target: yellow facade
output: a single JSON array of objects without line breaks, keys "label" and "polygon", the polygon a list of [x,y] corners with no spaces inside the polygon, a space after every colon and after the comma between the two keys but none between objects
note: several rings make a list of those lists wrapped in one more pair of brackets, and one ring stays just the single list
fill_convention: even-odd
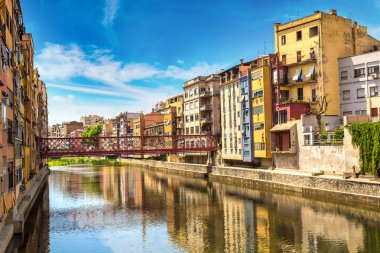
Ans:
[{"label": "yellow facade", "polygon": [[181,94],[170,98],[166,100],[166,108],[164,111],[164,121],[165,125],[164,130],[165,135],[179,135],[183,134],[182,129],[183,131],[183,94]]},{"label": "yellow facade", "polygon": [[260,67],[251,69],[252,102],[252,108],[253,116],[252,114],[254,149],[254,158],[269,158],[273,157],[270,151],[270,130],[272,126],[272,109],[271,68],[269,64],[267,64]]},{"label": "yellow facade", "polygon": [[[366,27],[359,26],[351,20],[337,15],[335,11],[331,9],[330,14],[319,12],[307,17],[303,18],[284,24],[275,24],[275,49],[281,63],[288,68],[287,73],[288,80],[283,82],[288,87],[281,87],[282,98],[293,101],[308,103],[315,109],[317,105],[316,100],[322,96],[327,96],[329,102],[326,115],[339,115],[340,111],[338,62],[338,58],[360,54],[374,49],[374,46],[379,46],[380,42],[368,35]],[[295,80],[297,69],[302,69],[302,79]],[[289,90],[289,96],[284,98],[285,90]]]}]

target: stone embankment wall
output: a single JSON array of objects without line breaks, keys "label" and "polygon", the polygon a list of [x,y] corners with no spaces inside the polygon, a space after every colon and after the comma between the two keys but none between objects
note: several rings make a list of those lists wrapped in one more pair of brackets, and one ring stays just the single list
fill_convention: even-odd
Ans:
[{"label": "stone embankment wall", "polygon": [[261,190],[270,190],[277,189],[285,191],[297,192],[306,197],[324,198],[351,203],[357,203],[366,204],[373,206],[380,207],[380,182],[358,179],[344,179],[341,177],[324,175],[318,176],[314,176],[310,173],[291,170],[246,169],[246,168],[199,165],[156,161],[128,159],[122,159],[132,165],[137,165],[160,170],[175,174],[181,174],[194,177],[207,177],[212,180],[257,188]]}]

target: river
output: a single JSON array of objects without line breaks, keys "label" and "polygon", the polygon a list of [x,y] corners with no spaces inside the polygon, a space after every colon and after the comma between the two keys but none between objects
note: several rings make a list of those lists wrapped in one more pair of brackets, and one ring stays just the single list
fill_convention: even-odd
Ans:
[{"label": "river", "polygon": [[298,195],[285,194],[281,192],[268,192],[205,180],[165,174],[157,171],[135,167],[57,167],[52,169],[48,185],[41,194],[26,224],[26,232],[22,238],[15,238],[15,242],[8,252],[29,253],[43,253],[78,252],[82,253],[135,252],[316,252],[380,252],[380,211],[325,201],[308,199]]}]

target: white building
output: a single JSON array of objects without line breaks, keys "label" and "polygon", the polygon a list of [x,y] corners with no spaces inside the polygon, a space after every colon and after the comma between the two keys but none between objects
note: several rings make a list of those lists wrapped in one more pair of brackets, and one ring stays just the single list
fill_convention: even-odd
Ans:
[{"label": "white building", "polygon": [[378,119],[380,103],[379,91],[380,81],[380,71],[379,67],[380,63],[380,51],[377,51],[351,57],[347,57],[339,59],[340,87],[341,100],[340,103],[342,115],[350,115],[354,114],[359,115],[369,115],[374,120]]}]

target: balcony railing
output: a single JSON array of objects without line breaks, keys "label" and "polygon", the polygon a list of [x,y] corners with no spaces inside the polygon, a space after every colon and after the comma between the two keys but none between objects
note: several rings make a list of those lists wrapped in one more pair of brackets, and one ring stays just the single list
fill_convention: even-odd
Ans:
[{"label": "balcony railing", "polygon": [[208,104],[209,105],[202,105],[200,108],[201,112],[202,111],[212,110],[212,106]]},{"label": "balcony railing", "polygon": [[271,152],[274,153],[296,153],[297,151],[297,147],[296,145],[284,144],[272,144],[271,148]]},{"label": "balcony railing", "polygon": [[201,122],[205,124],[210,123],[212,123],[212,117],[202,117],[201,120]]},{"label": "balcony railing", "polygon": [[207,97],[212,96],[212,92],[210,91],[201,91],[200,93],[200,97]]}]

